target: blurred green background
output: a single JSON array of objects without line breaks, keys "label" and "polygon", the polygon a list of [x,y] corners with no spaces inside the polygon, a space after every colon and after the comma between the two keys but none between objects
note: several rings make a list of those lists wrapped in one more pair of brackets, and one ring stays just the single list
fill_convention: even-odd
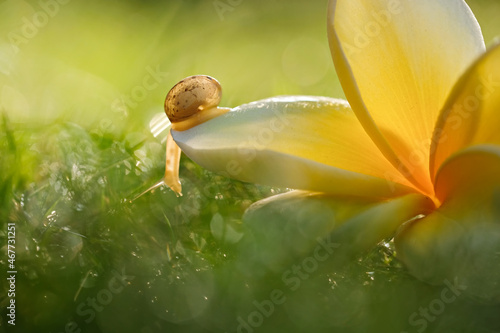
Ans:
[{"label": "blurred green background", "polygon": [[[7,271],[7,223],[16,223],[16,327],[7,325],[7,279],[0,280],[0,332],[237,332],[285,332],[417,332],[419,327],[408,322],[411,314],[438,297],[443,287],[431,287],[412,278],[395,258],[390,239],[362,256],[329,261],[304,281],[298,291],[287,291],[281,278],[283,271],[304,258],[286,258],[273,267],[264,266],[262,257],[272,258],[276,245],[258,241],[259,233],[279,233],[282,227],[276,220],[263,225],[242,223],[242,214],[253,202],[285,190],[243,183],[212,174],[183,157],[180,171],[185,194],[180,199],[164,187],[130,202],[132,198],[160,179],[163,173],[165,130],[153,133],[150,128],[162,120],[164,95],[177,81],[192,74],[208,74],[217,78],[223,86],[222,105],[230,107],[279,94],[305,94],[343,97],[329,53],[326,35],[326,0],[239,0],[105,1],[49,0],[33,1],[9,0],[0,2],[0,233],[2,271]],[[499,306],[461,297],[428,323],[425,332],[500,332]],[[468,1],[482,27],[487,45],[500,33],[500,2],[476,0]],[[285,291],[285,303],[266,308],[265,302],[274,289]],[[255,327],[240,324],[254,320]]]}]

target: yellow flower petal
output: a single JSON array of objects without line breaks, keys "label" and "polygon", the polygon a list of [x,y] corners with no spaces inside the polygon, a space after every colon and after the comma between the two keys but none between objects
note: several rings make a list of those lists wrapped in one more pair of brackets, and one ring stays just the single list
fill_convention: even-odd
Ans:
[{"label": "yellow flower petal", "polygon": [[443,202],[442,206],[424,218],[410,222],[402,227],[395,238],[398,255],[416,278],[432,283],[441,284],[446,280],[450,282],[456,279],[460,285],[465,286],[468,294],[487,300],[500,300],[500,262],[498,254],[500,253],[500,184],[500,147],[495,145],[485,145],[468,148],[449,158],[440,169],[436,178],[437,194]]},{"label": "yellow flower petal", "polygon": [[435,184],[437,198],[444,203],[451,197],[463,196],[467,198],[468,206],[472,206],[472,202],[468,199],[481,200],[484,198],[490,198],[495,194],[491,191],[500,186],[500,145],[477,145],[462,150],[445,161],[437,173]]},{"label": "yellow flower petal", "polygon": [[350,259],[371,248],[381,241],[392,236],[400,225],[414,216],[427,211],[433,205],[430,200],[419,194],[412,194],[394,199],[386,200],[367,198],[340,197],[324,194],[299,191],[293,191],[257,202],[248,209],[243,218],[247,231],[241,251],[243,256],[250,259],[249,267],[253,264],[280,273],[297,258],[321,261],[328,261],[327,268],[333,263]]},{"label": "yellow flower petal", "polygon": [[423,0],[413,1],[391,0],[330,0],[328,29],[330,45],[336,68],[347,98],[362,124],[387,158],[425,192],[431,193],[432,189],[428,169],[430,141],[437,116],[454,83],[462,73],[484,49],[484,43],[478,23],[463,0]]},{"label": "yellow flower petal", "polygon": [[500,43],[492,48],[474,63],[457,83],[442,111],[436,126],[432,142],[430,167],[433,177],[441,164],[452,154],[468,145],[488,143],[500,144]]},{"label": "yellow flower petal", "polygon": [[377,196],[389,197],[411,192],[411,189],[394,181],[406,182],[380,153],[362,128],[346,102],[341,100],[320,97],[300,96],[284,96],[255,102],[238,107],[226,114],[182,132],[172,131],[175,140],[186,155],[205,168],[240,180],[276,186],[341,194]]}]

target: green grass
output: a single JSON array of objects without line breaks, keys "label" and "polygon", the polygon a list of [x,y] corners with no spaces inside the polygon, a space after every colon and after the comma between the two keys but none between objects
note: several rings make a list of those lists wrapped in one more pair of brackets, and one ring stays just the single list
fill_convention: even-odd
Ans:
[{"label": "green grass", "polygon": [[[241,222],[243,213],[253,202],[285,190],[246,184],[208,172],[183,156],[180,170],[185,196],[178,198],[164,187],[130,202],[132,198],[162,177],[165,158],[163,135],[152,137],[149,122],[161,110],[166,92],[180,79],[191,74],[208,74],[217,78],[223,85],[223,105],[230,107],[278,94],[307,94],[344,97],[329,57],[325,27],[326,1],[243,1],[220,19],[212,1],[181,0],[158,3],[151,1],[70,2],[59,6],[57,13],[28,38],[22,36],[23,22],[42,10],[39,2],[4,1],[0,6],[0,102],[2,117],[0,121],[0,235],[2,271],[7,265],[7,223],[16,223],[16,280],[17,332],[62,332],[78,328],[83,332],[235,332],[239,317],[247,319],[275,288],[284,292],[286,303],[276,306],[256,332],[382,332],[417,331],[407,323],[410,315],[440,295],[442,286],[432,287],[413,279],[395,258],[392,243],[382,244],[364,256],[322,266],[295,291],[290,291],[281,279],[282,271],[263,267],[257,257],[271,250],[251,243],[252,227]],[[482,304],[461,297],[427,328],[426,332],[499,332],[498,305]],[[469,2],[483,27],[487,44],[500,32],[498,3],[478,0]],[[112,294],[112,300],[93,312],[86,300]],[[1,280],[0,308],[7,306],[7,281]],[[1,311],[0,332],[16,331],[7,324],[6,311]],[[18,50],[7,44],[13,33],[23,38]],[[314,52],[299,52],[301,43],[307,44]],[[269,232],[279,232],[280,226],[270,221]],[[291,258],[282,267],[289,267],[303,258]],[[115,274],[126,274],[121,288]],[[160,72],[155,81],[150,72]]]}]

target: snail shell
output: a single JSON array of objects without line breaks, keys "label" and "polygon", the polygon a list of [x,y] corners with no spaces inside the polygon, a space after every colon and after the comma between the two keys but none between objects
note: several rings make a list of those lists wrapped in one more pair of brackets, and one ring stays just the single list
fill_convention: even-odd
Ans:
[{"label": "snail shell", "polygon": [[217,80],[209,76],[203,75],[194,75],[186,78],[177,83],[168,93],[164,105],[167,116],[172,123],[182,121],[204,110],[215,108],[219,105],[221,98],[221,85]]}]

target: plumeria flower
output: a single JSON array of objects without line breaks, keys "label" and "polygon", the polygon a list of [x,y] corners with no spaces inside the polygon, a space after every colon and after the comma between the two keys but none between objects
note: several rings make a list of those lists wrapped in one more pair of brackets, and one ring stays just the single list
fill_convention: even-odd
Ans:
[{"label": "plumeria flower", "polygon": [[[460,0],[331,0],[328,9],[328,38],[334,63],[347,100],[307,96],[283,96],[262,100],[220,112],[193,125],[172,127],[171,135],[185,154],[205,168],[240,180],[298,190],[266,199],[253,205],[246,214],[247,220],[266,219],[261,225],[265,230],[268,219],[279,217],[294,223],[322,225],[312,231],[315,236],[349,234],[351,245],[364,250],[386,238],[394,236],[398,256],[415,277],[431,283],[456,282],[472,296],[500,300],[500,45],[494,45],[487,52],[479,25],[466,3]],[[290,241],[284,227],[276,248]],[[295,251],[299,247],[297,243],[288,245],[287,251]],[[319,218],[326,223],[315,224]]]}]

